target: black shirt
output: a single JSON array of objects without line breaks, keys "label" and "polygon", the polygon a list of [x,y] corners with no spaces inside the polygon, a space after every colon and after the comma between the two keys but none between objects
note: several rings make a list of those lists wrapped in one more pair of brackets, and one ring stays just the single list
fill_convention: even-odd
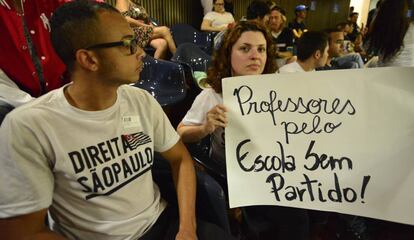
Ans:
[{"label": "black shirt", "polygon": [[293,30],[295,29],[296,31],[300,30],[302,31],[306,29],[306,27],[304,23],[303,22],[299,23],[296,20],[296,18],[294,21],[289,23],[288,28],[289,26],[289,29]]},{"label": "black shirt", "polygon": [[293,45],[293,34],[291,30],[285,27],[277,38],[273,37],[273,42],[278,46],[278,50],[283,52],[287,51],[287,47],[292,47]]}]

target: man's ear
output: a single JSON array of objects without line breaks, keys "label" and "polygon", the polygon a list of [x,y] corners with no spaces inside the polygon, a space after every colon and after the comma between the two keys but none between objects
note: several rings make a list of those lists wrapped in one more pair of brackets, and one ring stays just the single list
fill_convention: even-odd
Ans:
[{"label": "man's ear", "polygon": [[316,50],[316,52],[314,54],[314,58],[316,59],[320,59],[322,55],[320,50]]},{"label": "man's ear", "polygon": [[97,58],[95,53],[91,51],[83,49],[78,49],[75,54],[76,60],[79,66],[90,71],[97,71],[98,69],[98,58]]}]

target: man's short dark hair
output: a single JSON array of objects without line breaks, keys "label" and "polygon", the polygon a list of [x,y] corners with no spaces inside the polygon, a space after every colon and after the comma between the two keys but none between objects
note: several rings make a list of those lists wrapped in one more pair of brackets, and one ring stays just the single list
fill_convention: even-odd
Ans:
[{"label": "man's short dark hair", "polygon": [[259,0],[255,0],[248,6],[246,16],[247,20],[253,20],[258,18],[262,19],[266,15],[270,14],[270,9],[268,5],[264,2]]},{"label": "man's short dark hair", "polygon": [[313,31],[309,31],[304,33],[297,43],[297,58],[302,61],[304,61],[311,57],[318,49],[323,55],[325,49],[328,45],[328,36],[326,33],[322,32]]},{"label": "man's short dark hair", "polygon": [[324,32],[327,34],[329,43],[331,40],[331,35],[329,34],[334,33],[338,33],[336,32],[342,33],[343,31],[341,29],[337,28],[327,28],[329,29],[325,29]]},{"label": "man's short dark hair", "polygon": [[75,61],[75,54],[78,49],[85,48],[98,42],[102,33],[99,32],[98,12],[103,11],[107,11],[120,12],[113,7],[105,3],[83,0],[69,2],[56,9],[51,19],[51,42],[57,54],[67,67],[68,71],[72,71]]}]

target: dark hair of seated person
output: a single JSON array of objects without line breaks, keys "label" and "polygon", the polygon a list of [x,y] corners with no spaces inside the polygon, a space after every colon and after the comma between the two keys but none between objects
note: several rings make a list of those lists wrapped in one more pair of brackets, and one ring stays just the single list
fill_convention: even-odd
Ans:
[{"label": "dark hair of seated person", "polygon": [[233,45],[235,44],[242,34],[242,33],[250,31],[263,33],[266,40],[267,49],[266,47],[267,60],[264,69],[263,74],[270,73],[275,73],[277,69],[276,64],[274,60],[276,56],[275,46],[273,43],[272,37],[266,27],[257,21],[252,20],[248,21],[241,21],[236,24],[235,27],[227,31],[224,37],[223,42],[218,50],[213,53],[212,67],[208,68],[207,81],[214,90],[218,93],[222,93],[222,84],[221,82],[222,78],[231,77],[231,54]]},{"label": "dark hair of seated person", "polygon": [[[57,54],[65,64],[69,72],[72,72],[75,61],[75,54],[78,49],[86,48],[92,45],[100,43],[99,40],[104,33],[99,31],[99,17],[98,12],[103,11],[120,12],[110,5],[97,2],[87,1],[75,1],[74,3],[61,6],[59,15],[53,15],[51,21],[51,42]],[[82,8],[82,11],[77,10]]]},{"label": "dark hair of seated person", "polygon": [[261,1],[255,0],[248,6],[246,15],[246,19],[249,20],[260,19],[264,18],[265,15],[270,14],[270,8],[265,2]]},{"label": "dark hair of seated person", "polygon": [[310,31],[304,33],[297,43],[297,58],[302,61],[304,61],[311,57],[318,49],[323,55],[325,49],[328,45],[328,34],[324,32]]},{"label": "dark hair of seated person", "polygon": [[400,51],[404,44],[403,44],[405,35],[409,27],[410,23],[414,21],[414,15],[411,11],[411,16],[408,16],[408,9],[413,8],[413,4],[411,0],[384,0],[381,4],[377,13],[372,23],[367,36],[368,42],[368,52],[380,55],[383,61],[387,61],[396,55]]}]

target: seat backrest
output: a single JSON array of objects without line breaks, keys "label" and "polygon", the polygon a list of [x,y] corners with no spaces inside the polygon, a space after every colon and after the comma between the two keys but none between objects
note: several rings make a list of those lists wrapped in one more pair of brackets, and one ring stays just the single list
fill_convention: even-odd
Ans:
[{"label": "seat backrest", "polygon": [[171,59],[173,61],[179,62],[183,62],[191,66],[192,70],[194,71],[198,71],[207,72],[208,67],[210,66],[211,60],[211,56],[206,53],[197,45],[193,43],[184,43],[180,45],[179,45],[176,52]]},{"label": "seat backrest", "polygon": [[188,24],[175,24],[170,28],[172,33],[173,38],[177,46],[179,46],[184,43],[193,43],[200,47],[200,49],[207,53],[207,54],[211,55],[212,51],[213,43],[213,34],[208,32],[203,32],[199,31],[192,26]]},{"label": "seat backrest", "polygon": [[165,106],[172,105],[184,99],[186,95],[185,78],[185,71],[183,67],[178,63],[167,61],[155,59],[147,54],[143,59],[144,67],[140,75],[140,79],[133,85],[146,90],[151,93],[160,104],[161,106]]}]

